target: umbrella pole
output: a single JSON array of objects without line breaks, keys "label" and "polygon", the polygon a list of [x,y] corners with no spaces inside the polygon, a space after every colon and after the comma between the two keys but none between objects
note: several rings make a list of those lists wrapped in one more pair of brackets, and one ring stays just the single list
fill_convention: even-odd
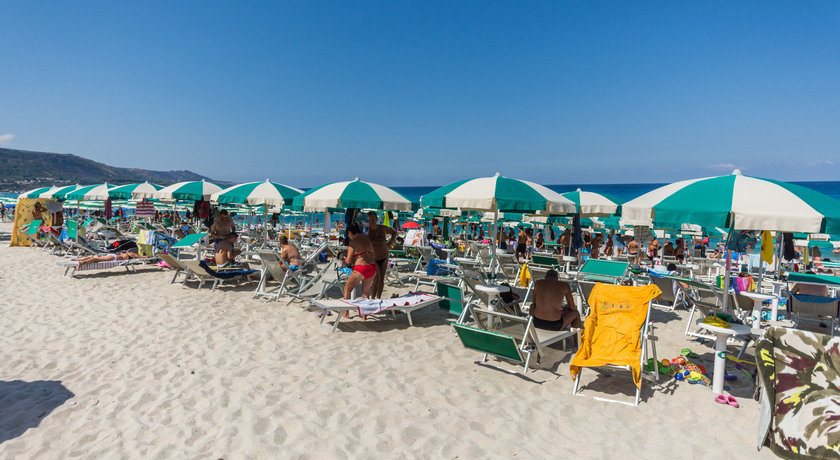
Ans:
[{"label": "umbrella pole", "polygon": [[782,250],[782,244],[783,246],[782,236],[781,232],[777,232],[776,240],[777,242],[776,252],[775,269],[775,280],[779,280],[781,268]]},{"label": "umbrella pole", "polygon": [[[763,258],[760,250],[759,252],[759,264],[758,268],[759,272],[759,278],[757,286],[757,291],[760,292],[762,291],[762,284],[764,271],[763,266]],[[762,231],[762,237],[760,241],[759,247],[759,251],[763,245],[764,241],[764,234]]]},{"label": "umbrella pole", "polygon": [[263,207],[263,228],[264,238],[263,245],[267,244],[268,239],[267,214],[267,206],[264,202]]},{"label": "umbrella pole", "polygon": [[729,286],[731,279],[731,273],[730,269],[731,265],[731,256],[732,254],[731,250],[727,247],[725,254],[726,259],[725,264],[724,284],[723,291],[724,292],[722,309],[723,313],[728,313]]},{"label": "umbrella pole", "polygon": [[493,234],[494,236],[491,240],[493,244],[491,246],[491,273],[495,281],[496,269],[498,263],[496,251],[496,248],[498,244],[499,233],[498,230],[498,210],[496,205],[494,201],[493,208],[494,213],[493,228]]}]

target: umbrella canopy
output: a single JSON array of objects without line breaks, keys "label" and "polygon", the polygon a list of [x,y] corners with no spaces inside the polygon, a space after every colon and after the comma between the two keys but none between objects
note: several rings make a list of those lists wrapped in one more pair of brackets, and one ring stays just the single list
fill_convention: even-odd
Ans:
[{"label": "umbrella canopy", "polygon": [[708,227],[728,228],[738,230],[766,230],[788,232],[825,233],[840,233],[840,201],[806,187],[774,180],[745,176],[737,169],[730,175],[683,181],[674,183],[658,188],[622,205],[622,224],[633,225],[653,225],[660,228],[680,228],[681,223],[690,223]]},{"label": "umbrella canopy", "polygon": [[66,199],[66,195],[82,187],[78,184],[67,186],[58,188],[54,191],[48,191],[43,193],[40,197],[43,198],[50,198],[60,200]]},{"label": "umbrella canopy", "polygon": [[402,224],[402,228],[409,229],[415,228],[419,228],[422,226],[416,222],[412,221],[409,221]]},{"label": "umbrella canopy", "polygon": [[209,199],[211,195],[222,190],[218,185],[203,180],[201,181],[180,182],[163,188],[152,195],[152,198],[167,200],[194,200]]},{"label": "umbrella canopy", "polygon": [[146,182],[118,186],[109,190],[109,195],[111,198],[132,199],[136,199],[151,198],[154,193],[162,189],[163,187],[159,185]]},{"label": "umbrella canopy", "polygon": [[259,205],[281,207],[292,204],[293,198],[304,192],[299,189],[266,180],[263,182],[255,182],[240,184],[222,190],[211,195],[210,200],[221,204],[226,203],[248,205],[254,206]]},{"label": "umbrella canopy", "polygon": [[41,194],[48,191],[54,187],[41,187],[39,188],[33,189],[22,193],[18,195],[18,198],[39,198]]},{"label": "umbrella canopy", "polygon": [[575,203],[556,192],[536,183],[504,177],[498,174],[492,176],[458,181],[435,190],[421,197],[421,205],[444,208],[459,208],[469,210],[523,212],[533,212],[540,211],[557,214],[574,213],[577,209]]},{"label": "umbrella canopy", "polygon": [[330,208],[363,208],[411,211],[411,202],[401,194],[387,187],[377,184],[361,181],[357,178],[352,181],[337,182],[320,186],[301,194],[294,198],[293,203],[298,206],[303,206],[306,211],[321,211]]},{"label": "umbrella canopy", "polygon": [[573,192],[562,193],[562,196],[568,199],[576,204],[579,213],[584,216],[608,216],[616,213],[620,205],[616,201],[616,200],[605,195],[592,192],[584,191],[578,189]]},{"label": "umbrella canopy", "polygon": [[71,192],[66,194],[66,199],[73,200],[96,200],[103,201],[109,199],[109,190],[114,186],[110,186],[106,183],[102,184],[92,185],[81,187]]}]

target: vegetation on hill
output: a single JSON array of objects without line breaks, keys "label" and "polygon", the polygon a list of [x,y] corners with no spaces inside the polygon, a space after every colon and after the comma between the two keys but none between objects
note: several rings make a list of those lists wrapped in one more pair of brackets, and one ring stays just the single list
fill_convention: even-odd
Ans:
[{"label": "vegetation on hill", "polygon": [[[19,192],[41,186],[69,184],[93,184],[106,182],[116,184],[122,184],[147,181],[163,185],[184,181],[211,179],[188,170],[172,171],[160,171],[131,168],[123,168],[111,166],[74,155],[0,148],[0,191]],[[213,181],[222,186],[227,184]]]}]

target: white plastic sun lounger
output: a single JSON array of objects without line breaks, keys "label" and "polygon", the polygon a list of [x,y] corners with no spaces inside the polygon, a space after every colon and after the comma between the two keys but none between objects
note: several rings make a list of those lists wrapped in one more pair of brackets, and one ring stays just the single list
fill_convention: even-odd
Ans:
[{"label": "white plastic sun lounger", "polygon": [[[339,299],[312,299],[309,304],[321,310],[319,324],[334,333],[337,329],[340,321],[344,312],[354,311],[358,312],[366,299],[347,300]],[[427,294],[409,294],[409,295],[391,299],[382,299],[383,305],[393,303],[397,304],[369,314],[375,314],[384,312],[388,312],[392,314],[397,311],[405,313],[410,326],[414,326],[411,313],[422,308],[437,304],[441,299],[441,297]],[[324,324],[329,312],[336,316],[335,320],[331,326]],[[412,298],[417,301],[407,305],[398,305],[404,301],[412,301]],[[362,306],[366,308],[369,306]]]}]

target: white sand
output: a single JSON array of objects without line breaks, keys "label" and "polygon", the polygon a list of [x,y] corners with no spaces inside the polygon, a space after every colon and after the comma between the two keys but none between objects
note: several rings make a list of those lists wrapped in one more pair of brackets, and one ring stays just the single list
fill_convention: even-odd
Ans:
[{"label": "white sand", "polygon": [[[594,379],[593,371],[584,375],[585,397],[570,396],[569,355],[555,349],[537,371],[525,375],[508,373],[522,368],[491,359],[488,367],[476,364],[480,354],[463,349],[447,323],[447,314],[435,307],[417,312],[413,329],[404,320],[350,320],[333,336],[318,326],[314,312],[302,312],[300,305],[251,300],[252,288],[227,288],[214,292],[169,284],[171,273],[152,268],[132,275],[116,270],[64,279],[57,257],[31,248],[0,248],[0,458],[130,457],[229,458],[278,456],[498,457],[619,456],[655,458],[754,457],[759,404],[745,396],[753,392],[742,376],[734,390],[742,406],[737,409],[715,403],[709,388],[667,381],[643,393],[644,401],[636,408],[594,401],[593,394],[631,399],[633,386],[627,373]],[[688,342],[682,333],[687,313],[657,312],[660,358],[677,356],[681,348],[691,347],[711,363],[711,350],[706,346]]]}]

